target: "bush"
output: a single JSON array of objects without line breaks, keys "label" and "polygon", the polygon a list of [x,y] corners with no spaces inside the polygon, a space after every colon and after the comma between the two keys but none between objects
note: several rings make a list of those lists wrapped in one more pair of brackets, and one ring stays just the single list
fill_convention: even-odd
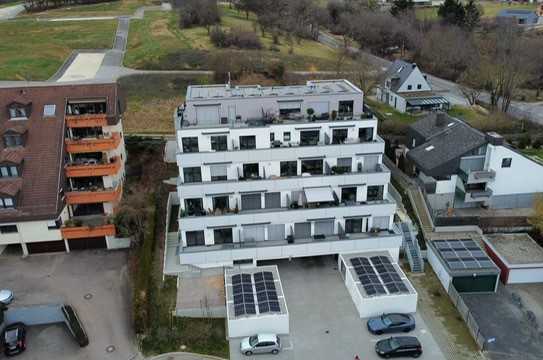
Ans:
[{"label": "bush", "polygon": [[184,0],[180,2],[180,17],[179,24],[181,28],[187,28],[195,26],[204,26],[208,27],[212,25],[220,22],[220,12],[218,7],[217,0]]},{"label": "bush", "polygon": [[517,145],[519,149],[524,149],[530,146],[531,144],[531,140],[530,136],[526,134],[521,137],[518,142],[518,145]]},{"label": "bush", "polygon": [[543,137],[538,137],[532,144],[532,148],[536,149],[540,149],[543,145]]},{"label": "bush", "polygon": [[269,63],[267,67],[266,75],[274,79],[279,80],[283,80],[286,70],[284,63],[280,61],[274,61],[270,63]]},{"label": "bush", "polygon": [[217,47],[221,48],[236,47],[242,49],[261,49],[262,45],[256,33],[252,31],[247,31],[240,29],[233,29],[229,31],[224,31],[221,27],[217,26],[212,29],[210,33],[210,39],[213,44]]}]

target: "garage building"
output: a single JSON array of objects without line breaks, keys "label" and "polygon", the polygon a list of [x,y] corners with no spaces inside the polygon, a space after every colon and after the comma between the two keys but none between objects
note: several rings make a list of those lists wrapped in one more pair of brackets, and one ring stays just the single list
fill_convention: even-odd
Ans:
[{"label": "garage building", "polygon": [[438,240],[428,242],[428,249],[427,256],[429,262],[444,288],[448,293],[453,285],[458,293],[495,292],[497,288],[500,270],[474,240],[468,239],[458,239],[456,240]]},{"label": "garage building", "polygon": [[492,259],[501,270],[500,279],[505,284],[534,283],[538,283],[543,282],[543,248],[539,245],[526,233],[520,234],[497,234],[487,235],[483,238],[485,249]]},{"label": "garage building", "polygon": [[417,305],[417,293],[397,263],[393,261],[388,252],[382,251],[378,252],[367,252],[348,254],[341,254],[338,259],[338,267],[361,318],[365,318],[391,312],[408,313],[415,313]]},{"label": "garage building", "polygon": [[261,333],[289,334],[289,316],[277,266],[252,267],[229,270],[225,270],[225,286],[228,338],[243,337]]}]

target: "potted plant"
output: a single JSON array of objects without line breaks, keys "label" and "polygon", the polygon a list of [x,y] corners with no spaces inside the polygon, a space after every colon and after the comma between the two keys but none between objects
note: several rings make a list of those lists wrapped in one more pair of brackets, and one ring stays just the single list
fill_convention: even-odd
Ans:
[{"label": "potted plant", "polygon": [[331,113],[332,119],[335,120],[336,120],[338,114],[336,110],[333,110]]}]

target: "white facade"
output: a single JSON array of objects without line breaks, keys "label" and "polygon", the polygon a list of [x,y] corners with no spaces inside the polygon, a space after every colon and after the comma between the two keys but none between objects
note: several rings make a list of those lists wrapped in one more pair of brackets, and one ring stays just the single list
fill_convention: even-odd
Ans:
[{"label": "white facade", "polygon": [[396,270],[409,291],[408,293],[379,295],[375,296],[369,296],[365,294],[364,290],[351,265],[348,260],[350,256],[362,256],[367,257],[375,255],[384,255],[391,258],[395,263],[397,260],[397,254],[382,252],[376,253],[372,251],[367,253],[359,253],[346,255],[340,255],[338,259],[338,268],[343,278],[348,291],[350,294],[361,318],[366,318],[380,315],[384,313],[416,313],[418,296],[416,291],[410,283],[406,276],[397,264],[393,263]]},{"label": "white facade", "polygon": [[402,242],[400,235],[393,231],[394,202],[387,192],[391,174],[382,163],[385,142],[377,135],[377,119],[363,113],[363,93],[346,80],[308,82],[305,86],[263,88],[259,87],[233,88],[221,85],[189,87],[186,104],[175,115],[178,149],[180,216],[179,221],[181,249],[179,253],[180,263],[202,267],[230,265],[239,260],[250,261],[298,256],[324,255],[362,248],[380,249],[380,245],[393,250]]}]

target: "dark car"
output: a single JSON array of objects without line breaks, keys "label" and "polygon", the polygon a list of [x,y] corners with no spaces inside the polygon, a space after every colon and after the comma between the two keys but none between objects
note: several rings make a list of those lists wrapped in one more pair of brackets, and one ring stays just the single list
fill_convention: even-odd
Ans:
[{"label": "dark car", "polygon": [[422,347],[420,343],[416,337],[406,336],[401,337],[392,337],[382,340],[378,341],[375,346],[375,350],[380,357],[388,358],[395,357],[411,357],[418,358],[422,353]]},{"label": "dark car", "polygon": [[408,332],[415,329],[415,320],[413,316],[408,314],[393,313],[389,314],[384,314],[378,317],[370,318],[367,322],[367,327],[370,332],[378,335],[386,333]]},{"label": "dark car", "polygon": [[20,323],[15,323],[8,326],[4,329],[2,338],[5,356],[11,356],[19,354],[23,352],[26,348],[26,328],[24,324]]}]

